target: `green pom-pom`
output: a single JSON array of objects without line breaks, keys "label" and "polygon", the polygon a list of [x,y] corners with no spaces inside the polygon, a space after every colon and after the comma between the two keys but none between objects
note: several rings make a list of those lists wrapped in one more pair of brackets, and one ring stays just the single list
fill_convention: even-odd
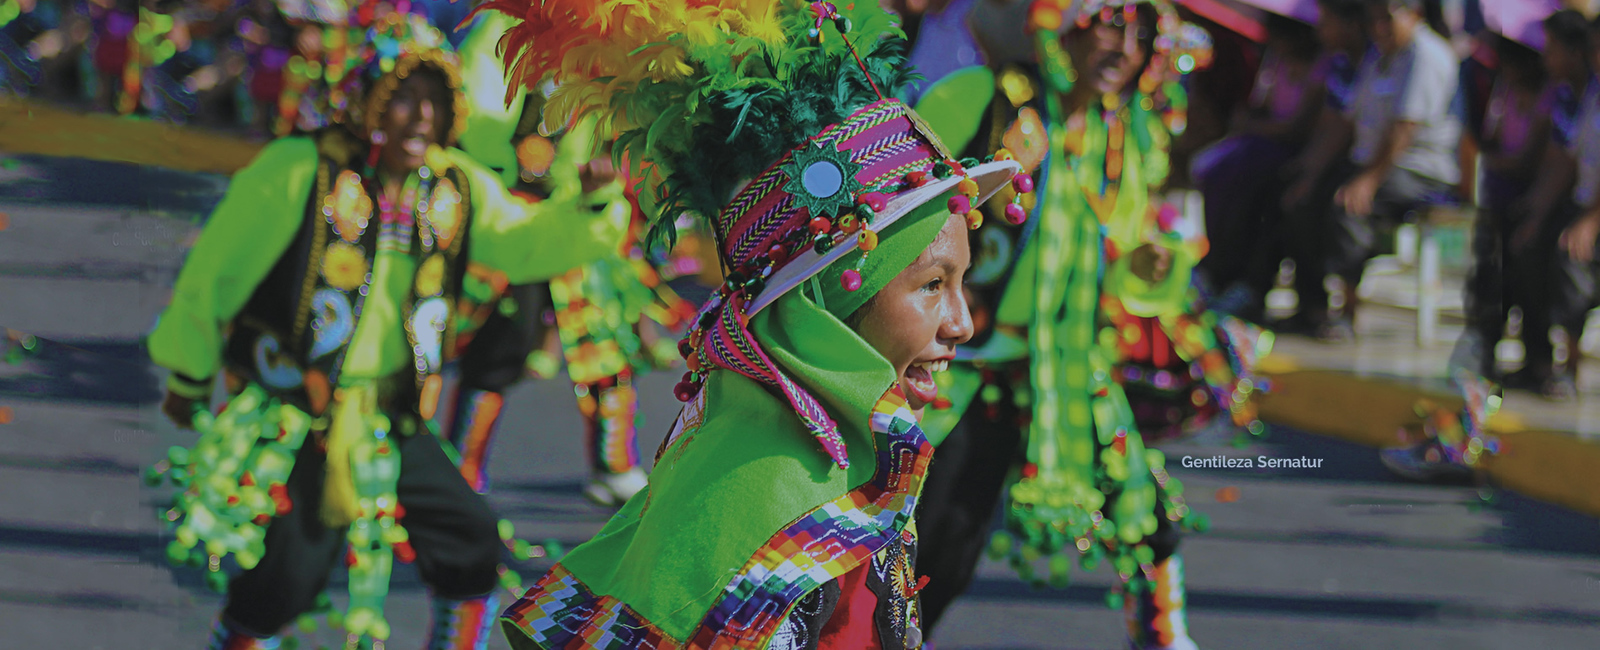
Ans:
[{"label": "green pom-pom", "polygon": [[296,637],[290,636],[283,639],[279,645],[280,650],[297,650],[300,644],[300,640]]},{"label": "green pom-pom", "polygon": [[174,467],[187,465],[189,460],[190,453],[188,449],[180,446],[173,446],[168,449],[167,458]]},{"label": "green pom-pom", "polygon": [[1051,586],[1059,589],[1068,586],[1070,578],[1071,564],[1070,558],[1064,555],[1058,554],[1050,558],[1050,582]]},{"label": "green pom-pom", "polygon": [[554,560],[558,560],[565,555],[565,550],[560,541],[553,538],[545,540],[543,545],[546,550],[549,557]]},{"label": "green pom-pom", "polygon": [[1106,596],[1106,604],[1108,608],[1115,610],[1119,610],[1123,608],[1124,604],[1124,597],[1121,593],[1114,591],[1109,591]]},{"label": "green pom-pom", "polygon": [[1152,548],[1146,545],[1142,545],[1134,549],[1134,556],[1140,564],[1152,564],[1154,560],[1154,552]]},{"label": "green pom-pom", "polygon": [[181,542],[174,540],[166,546],[166,556],[169,563],[176,567],[183,566],[187,561],[189,557],[189,549],[183,546]]},{"label": "green pom-pom", "polygon": [[502,541],[511,541],[514,537],[515,532],[513,524],[508,520],[503,519],[498,522],[498,532],[499,536]]},{"label": "green pom-pom", "polygon": [[332,610],[327,615],[327,620],[330,627],[336,630],[344,628],[344,617],[343,613],[337,610]]},{"label": "green pom-pom", "polygon": [[229,578],[226,573],[219,571],[207,571],[205,578],[205,582],[210,589],[217,593],[226,593],[229,582]]},{"label": "green pom-pom", "polygon": [[513,557],[520,561],[527,561],[531,556],[531,551],[532,545],[524,540],[516,540],[513,544]]},{"label": "green pom-pom", "polygon": [[309,634],[317,630],[317,624],[314,616],[304,614],[296,618],[296,627],[300,632]]},{"label": "green pom-pom", "polygon": [[989,557],[994,560],[999,560],[1010,554],[1014,546],[1014,539],[1011,534],[1005,531],[998,531],[991,538],[988,550]]},{"label": "green pom-pom", "polygon": [[143,476],[143,482],[150,487],[156,487],[160,485],[162,481],[164,472],[155,467],[150,467],[145,469]]},{"label": "green pom-pom", "polygon": [[1210,529],[1211,525],[1210,519],[1207,515],[1201,514],[1195,514],[1192,521],[1193,529],[1197,532],[1203,533]]}]

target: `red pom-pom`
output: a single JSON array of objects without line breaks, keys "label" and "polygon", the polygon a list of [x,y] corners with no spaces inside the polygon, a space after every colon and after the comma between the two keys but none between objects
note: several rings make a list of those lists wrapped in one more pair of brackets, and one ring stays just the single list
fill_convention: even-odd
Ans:
[{"label": "red pom-pom", "polygon": [[814,234],[826,233],[831,229],[832,225],[830,221],[824,217],[813,217],[809,223],[809,230]]},{"label": "red pom-pom", "polygon": [[958,194],[947,200],[947,209],[953,214],[964,215],[971,210],[971,204],[970,199],[963,195]]},{"label": "red pom-pom", "polygon": [[853,292],[858,291],[862,286],[863,282],[859,272],[854,269],[848,269],[843,272],[841,279],[841,285],[846,291]]},{"label": "red pom-pom", "polygon": [[906,180],[913,185],[920,187],[928,182],[928,178],[926,172],[920,171],[911,171],[906,176]]},{"label": "red pom-pom", "polygon": [[[875,212],[883,211],[887,206],[887,198],[882,192],[869,192],[860,196],[857,202],[866,205]],[[912,172],[915,174],[921,174],[921,172]]]},{"label": "red pom-pom", "polygon": [[1019,193],[1031,193],[1034,189],[1034,180],[1029,174],[1019,174],[1014,176],[1012,181],[1014,189]]},{"label": "red pom-pom", "polygon": [[1027,218],[1026,210],[1020,205],[1015,203],[1005,205],[1004,215],[1007,222],[1013,225],[1018,225],[1024,222]]},{"label": "red pom-pom", "polygon": [[696,391],[695,385],[687,381],[680,381],[674,388],[674,396],[681,402],[687,402],[694,398]]},{"label": "red pom-pom", "polygon": [[393,549],[397,560],[404,564],[408,564],[412,562],[417,558],[414,550],[409,543],[409,541],[402,541],[393,545]]}]

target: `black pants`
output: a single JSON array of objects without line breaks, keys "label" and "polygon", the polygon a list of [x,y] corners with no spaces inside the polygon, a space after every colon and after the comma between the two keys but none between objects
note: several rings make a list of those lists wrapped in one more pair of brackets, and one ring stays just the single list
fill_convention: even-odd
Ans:
[{"label": "black pants", "polygon": [[548,284],[513,285],[502,300],[513,300],[517,307],[514,316],[506,316],[497,310],[486,320],[464,352],[460,361],[461,387],[470,389],[501,393],[519,381],[524,375],[527,358],[542,342],[547,328],[541,316],[551,303]]},{"label": "black pants", "polygon": [[[919,500],[917,516],[918,539],[916,573],[931,579],[920,593],[924,631],[930,635],[945,611],[969,586],[986,549],[1009,470],[1025,457],[1017,409],[1013,404],[1011,387],[1002,382],[1000,399],[994,410],[975,399],[958,423],[935,451]],[[1158,532],[1146,539],[1155,552],[1155,564],[1175,554],[1181,535],[1162,512],[1158,511]],[[1114,504],[1109,498],[1102,510],[1109,512]]]},{"label": "black pants", "polygon": [[1450,185],[1400,168],[1393,169],[1374,195],[1372,213],[1366,217],[1351,214],[1332,200],[1338,188],[1358,171],[1354,166],[1346,166],[1332,174],[1318,190],[1316,199],[1327,201],[1328,209],[1319,211],[1315,205],[1301,215],[1306,218],[1291,237],[1296,263],[1296,289],[1302,311],[1315,314],[1326,311],[1328,294],[1323,282],[1328,275],[1338,276],[1344,283],[1348,301],[1352,299],[1363,275],[1366,262],[1378,253],[1378,233],[1399,224],[1408,213],[1420,208],[1431,198],[1446,195]]},{"label": "black pants", "polygon": [[[498,520],[484,499],[472,490],[438,444],[437,437],[425,433],[395,438],[402,461],[396,496],[406,512],[402,520],[416,554],[415,565],[436,598],[467,599],[489,594],[497,585],[502,549],[498,534]],[[311,609],[346,550],[345,530],[325,527],[319,516],[326,456],[310,439],[299,452],[286,486],[293,505],[291,512],[272,521],[265,535],[265,553],[258,565],[231,581],[224,620],[238,632],[264,637],[274,635],[301,614]]]},{"label": "black pants", "polygon": [[[1546,219],[1529,250],[1507,255],[1505,267],[1507,293],[1500,300],[1502,309],[1507,310],[1514,305],[1520,306],[1523,314],[1522,339],[1528,366],[1550,367],[1553,353],[1549,332],[1553,326],[1564,327],[1574,344],[1582,330],[1588,311],[1595,306],[1598,293],[1593,269],[1590,265],[1572,260],[1558,243],[1562,231],[1571,224],[1581,210],[1569,201]],[[1485,329],[1487,343],[1498,340],[1500,329]],[[1503,328],[1504,314],[1495,321]],[[1569,353],[1569,359],[1577,358],[1574,350]]]}]

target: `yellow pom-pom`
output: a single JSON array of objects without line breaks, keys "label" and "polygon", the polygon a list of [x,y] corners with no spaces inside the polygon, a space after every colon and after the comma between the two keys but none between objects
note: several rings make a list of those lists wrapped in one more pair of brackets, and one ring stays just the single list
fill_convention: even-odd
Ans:
[{"label": "yellow pom-pom", "polygon": [[983,222],[983,216],[980,210],[974,209],[966,213],[966,219],[969,229],[974,230],[980,228]]},{"label": "yellow pom-pom", "polygon": [[862,230],[859,239],[858,246],[861,250],[869,252],[875,249],[878,244],[878,234],[870,230]]},{"label": "yellow pom-pom", "polygon": [[979,192],[979,188],[976,182],[969,178],[964,178],[957,186],[958,192],[971,198],[975,198]]},{"label": "yellow pom-pom", "polygon": [[1013,154],[1008,149],[1002,148],[994,152],[993,159],[996,161],[1004,161],[1013,160],[1014,158]]}]

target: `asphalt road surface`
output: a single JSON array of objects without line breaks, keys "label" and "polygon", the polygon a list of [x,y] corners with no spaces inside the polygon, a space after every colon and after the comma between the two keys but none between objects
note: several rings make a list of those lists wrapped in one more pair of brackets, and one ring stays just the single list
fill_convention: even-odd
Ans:
[{"label": "asphalt road surface", "polygon": [[[170,445],[193,442],[159,417],[161,373],[149,363],[139,341],[165,302],[188,243],[226,180],[109,164],[0,156],[0,325],[41,337],[35,355],[0,370],[0,648],[165,649],[202,647],[222,599],[207,589],[198,570],[170,568],[162,553],[169,536],[155,515],[168,493],[143,486],[138,474]],[[1368,449],[1280,428],[1248,450],[1195,441],[1166,448],[1194,506],[1213,516],[1214,528],[1184,542],[1190,589],[1189,627],[1202,648],[1499,649],[1600,648],[1600,526],[1592,519],[1505,493],[1482,493],[1473,487],[1409,485],[1390,476]],[[527,381],[510,393],[504,426],[492,454],[493,504],[527,538],[577,544],[599,529],[608,514],[580,496],[585,475],[580,424],[569,384]],[[1121,615],[1103,604],[1108,573],[1078,574],[1068,589],[1034,591],[999,563],[986,563],[967,597],[952,609],[933,639],[938,649],[1119,649]],[[396,631],[391,647],[420,648],[427,624],[427,593],[410,568],[400,567],[387,614]],[[643,456],[650,457],[677,406],[669,391],[674,378],[660,372],[642,380]],[[1183,470],[1178,458],[1218,455],[1322,458],[1318,469]],[[519,565],[530,581],[546,565],[536,561]]]}]

